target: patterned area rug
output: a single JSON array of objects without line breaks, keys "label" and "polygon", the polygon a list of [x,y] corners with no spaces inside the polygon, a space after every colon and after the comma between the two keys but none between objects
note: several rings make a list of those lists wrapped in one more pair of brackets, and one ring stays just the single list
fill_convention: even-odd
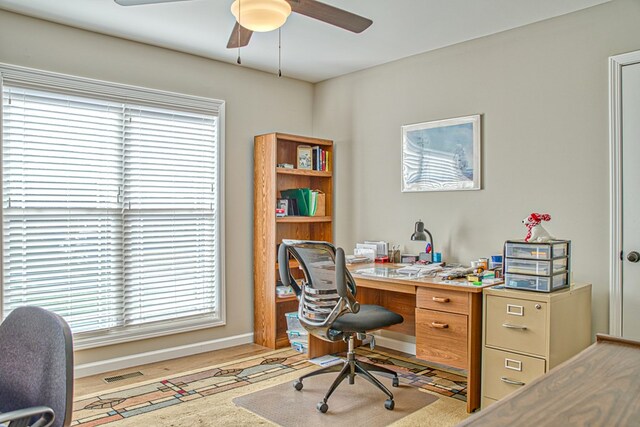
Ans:
[{"label": "patterned area rug", "polygon": [[[114,422],[205,397],[232,389],[239,388],[312,366],[305,356],[291,349],[287,348],[263,355],[248,358],[238,362],[231,362],[174,376],[170,378],[140,383],[124,388],[89,397],[84,397],[74,402],[74,413],[72,426],[90,427]],[[390,355],[378,350],[370,351],[364,348],[358,348],[357,353],[362,360],[387,367],[395,371],[409,384],[466,402],[466,377],[430,367],[412,360]]]}]

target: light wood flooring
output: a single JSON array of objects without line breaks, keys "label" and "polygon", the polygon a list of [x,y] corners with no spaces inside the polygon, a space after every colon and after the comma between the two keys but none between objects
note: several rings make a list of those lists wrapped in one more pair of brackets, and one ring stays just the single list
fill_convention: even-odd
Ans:
[{"label": "light wood flooring", "polygon": [[[212,365],[224,363],[239,359],[272,351],[273,350],[254,344],[247,344],[220,350],[164,361],[99,374],[81,378],[75,380],[74,395],[78,397],[136,383],[165,377],[183,372],[207,367]],[[144,375],[109,383],[105,382],[103,378],[139,371]]]}]

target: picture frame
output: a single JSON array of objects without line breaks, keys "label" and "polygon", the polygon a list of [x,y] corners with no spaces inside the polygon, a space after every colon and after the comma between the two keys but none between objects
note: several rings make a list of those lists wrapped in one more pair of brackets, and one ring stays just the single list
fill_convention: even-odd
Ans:
[{"label": "picture frame", "polygon": [[401,192],[474,190],[481,190],[481,114],[452,118],[401,126],[402,134],[402,171]]},{"label": "picture frame", "polygon": [[312,152],[312,147],[310,146],[299,145],[297,148],[297,168],[305,170],[312,170],[312,161],[313,157]]},{"label": "picture frame", "polygon": [[282,209],[284,209],[284,216],[288,216],[289,210],[289,199],[283,198],[277,200],[277,208]]}]

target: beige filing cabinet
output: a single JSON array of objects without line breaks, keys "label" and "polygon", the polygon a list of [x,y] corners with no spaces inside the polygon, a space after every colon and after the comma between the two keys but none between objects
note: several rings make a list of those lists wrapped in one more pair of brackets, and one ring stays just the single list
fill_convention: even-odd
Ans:
[{"label": "beige filing cabinet", "polygon": [[570,288],[550,293],[542,293],[502,288],[485,288],[483,294],[483,343],[482,366],[482,409],[516,390],[578,353],[591,344],[591,284],[573,284]]}]

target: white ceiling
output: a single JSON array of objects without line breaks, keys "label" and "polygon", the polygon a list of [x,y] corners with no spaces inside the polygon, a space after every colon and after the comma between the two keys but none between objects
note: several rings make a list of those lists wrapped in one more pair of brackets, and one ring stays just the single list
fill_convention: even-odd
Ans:
[{"label": "white ceiling", "polygon": [[[374,25],[360,34],[355,34],[301,15],[293,13],[282,28],[282,75],[312,82],[316,82],[420,53],[532,23],[610,1],[606,0],[323,0],[329,4],[372,19]],[[235,21],[230,11],[231,0],[196,0],[139,6],[122,7],[109,0],[0,0],[0,8],[76,27],[194,54],[235,64],[238,50],[227,50],[226,45]],[[278,65],[278,31],[254,34],[249,45],[241,50],[242,66],[276,73]]]}]

